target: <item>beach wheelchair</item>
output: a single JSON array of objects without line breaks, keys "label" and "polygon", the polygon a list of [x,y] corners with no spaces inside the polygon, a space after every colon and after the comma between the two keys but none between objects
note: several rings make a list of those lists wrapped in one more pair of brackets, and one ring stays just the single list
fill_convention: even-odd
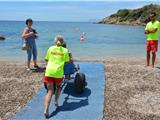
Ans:
[{"label": "beach wheelchair", "polygon": [[62,85],[62,89],[63,87],[63,86],[71,81],[72,83],[73,81],[73,86],[76,93],[80,94],[83,93],[87,84],[85,74],[81,72],[80,71],[80,66],[78,64],[74,64],[74,63],[75,62],[71,61],[67,63],[66,63],[64,67],[64,75],[65,75]]},{"label": "beach wheelchair", "polygon": [[[78,64],[74,64],[73,60],[71,60],[72,56],[70,52],[69,53],[70,61],[66,63],[65,62],[64,69],[64,77],[63,81],[61,85],[61,89],[63,89],[64,86],[68,83],[72,82],[73,84],[74,89],[76,93],[80,94],[84,92],[85,88],[87,85],[86,78],[84,73],[80,72],[80,68]],[[67,48],[67,46],[65,42],[64,42],[62,46],[62,47]],[[56,86],[54,84],[54,91],[56,90]],[[44,85],[47,90],[47,87],[45,83]]]},{"label": "beach wheelchair", "polygon": [[[64,77],[63,81],[61,85],[61,89],[63,89],[64,86],[68,83],[74,83],[72,84],[74,88],[74,89],[77,94],[82,94],[84,92],[85,88],[87,85],[86,78],[84,73],[80,72],[80,68],[78,64],[75,65],[73,61],[69,61],[71,62],[66,63],[64,67]],[[44,86],[48,93],[48,91],[47,86],[44,82]],[[54,85],[54,91],[56,91],[56,85]],[[71,77],[66,77],[66,76],[70,76]]]}]

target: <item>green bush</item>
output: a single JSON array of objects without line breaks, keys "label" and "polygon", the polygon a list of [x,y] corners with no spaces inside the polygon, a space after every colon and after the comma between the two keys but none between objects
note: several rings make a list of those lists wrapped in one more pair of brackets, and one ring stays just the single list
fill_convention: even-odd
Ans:
[{"label": "green bush", "polygon": [[117,11],[117,13],[111,15],[110,17],[112,18],[117,17],[115,18],[119,17],[120,19],[120,21],[134,20],[138,20],[138,19],[143,22],[148,22],[149,16],[150,13],[154,11],[157,13],[157,17],[159,21],[160,19],[160,5],[154,4],[149,4],[151,5],[147,5],[141,8],[135,9],[134,10],[128,9],[121,9]]}]

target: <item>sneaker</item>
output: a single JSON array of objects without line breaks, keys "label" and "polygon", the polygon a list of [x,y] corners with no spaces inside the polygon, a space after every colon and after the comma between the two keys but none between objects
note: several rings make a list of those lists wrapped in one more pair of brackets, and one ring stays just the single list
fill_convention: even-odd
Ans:
[{"label": "sneaker", "polygon": [[36,69],[40,68],[38,65],[34,65],[34,68],[38,68]]},{"label": "sneaker", "polygon": [[59,106],[58,102],[53,103],[55,104],[55,112],[57,110]]},{"label": "sneaker", "polygon": [[29,71],[32,69],[28,68],[25,70]]},{"label": "sneaker", "polygon": [[49,113],[44,113],[45,118],[48,119],[49,117]]}]

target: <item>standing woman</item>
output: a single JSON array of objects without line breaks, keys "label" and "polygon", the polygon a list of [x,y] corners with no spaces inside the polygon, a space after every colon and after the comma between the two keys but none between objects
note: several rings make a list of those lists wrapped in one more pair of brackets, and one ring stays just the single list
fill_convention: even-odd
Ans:
[{"label": "standing woman", "polygon": [[33,60],[34,66],[35,68],[39,68],[37,64],[37,49],[35,39],[37,38],[37,34],[36,30],[32,28],[33,20],[31,19],[27,19],[26,22],[27,27],[25,28],[22,34],[22,36],[25,40],[26,44],[28,44],[29,48],[27,50],[27,56],[28,54],[27,63],[27,70],[30,70],[30,64],[32,56],[33,53]]},{"label": "standing woman", "polygon": [[[64,40],[63,36],[59,35],[58,34],[55,38],[55,45],[52,45],[48,50],[45,59],[48,62],[47,65],[45,73],[45,77],[44,77],[43,81],[47,86],[48,92],[45,97],[44,104],[44,114],[46,118],[49,117],[49,108],[51,100],[53,93],[55,93],[55,105],[56,109],[58,107],[58,103],[61,91],[61,86],[60,88],[63,79],[64,73],[64,64],[69,61],[68,50],[62,46],[64,42]],[[56,89],[54,92],[54,85],[56,85]]]}]

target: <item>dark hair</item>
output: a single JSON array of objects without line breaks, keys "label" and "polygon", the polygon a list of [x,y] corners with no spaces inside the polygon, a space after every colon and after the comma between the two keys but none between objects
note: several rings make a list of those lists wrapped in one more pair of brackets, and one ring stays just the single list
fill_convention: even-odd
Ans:
[{"label": "dark hair", "polygon": [[62,47],[66,48],[67,46],[65,41],[62,45]]},{"label": "dark hair", "polygon": [[30,18],[26,20],[26,24],[27,26],[29,22],[33,23],[33,20]]},{"label": "dark hair", "polygon": [[152,15],[157,16],[156,12],[151,12],[150,15]]}]

